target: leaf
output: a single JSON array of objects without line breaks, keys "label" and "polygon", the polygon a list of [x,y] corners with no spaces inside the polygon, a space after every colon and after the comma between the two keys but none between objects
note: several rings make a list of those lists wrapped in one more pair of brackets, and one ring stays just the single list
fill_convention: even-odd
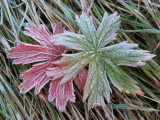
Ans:
[{"label": "leaf", "polygon": [[61,45],[77,50],[77,53],[67,54],[62,54],[63,58],[59,61],[53,62],[56,64],[61,66],[65,66],[69,63],[69,67],[65,69],[65,75],[62,79],[60,86],[64,84],[71,78],[75,79],[75,77],[85,66],[89,64],[89,70],[87,80],[85,85],[84,90],[83,100],[88,102],[89,107],[100,106],[105,106],[105,100],[110,103],[110,94],[112,91],[110,86],[109,81],[119,90],[123,92],[135,94],[140,95],[144,94],[138,86],[136,81],[133,80],[133,79],[120,69],[119,65],[123,65],[135,67],[141,66],[145,64],[144,62],[152,59],[155,55],[149,53],[148,51],[135,49],[133,49],[139,45],[135,44],[131,44],[126,42],[119,43],[114,45],[108,45],[110,42],[116,39],[117,34],[116,32],[119,28],[120,23],[119,18],[116,13],[109,15],[106,13],[104,14],[103,19],[98,28],[96,29],[92,18],[88,16],[83,12],[80,16],[76,16],[76,21],[83,35],[75,33],[69,32],[65,32],[61,34],[55,36],[56,39],[52,42],[57,45]]},{"label": "leaf", "polygon": [[[54,44],[57,44],[68,47],[72,49],[81,50],[87,49],[88,48],[93,46],[89,44],[85,44],[84,42],[85,39],[83,38],[85,38],[84,35],[81,35],[74,33],[66,31],[63,35],[61,34],[55,36],[56,40],[53,41]],[[88,43],[86,40],[85,42]],[[63,42],[61,42],[62,39]]]},{"label": "leaf", "polygon": [[[77,78],[82,71],[87,64],[89,59],[88,58],[80,60],[81,59],[76,59],[73,57],[78,56],[75,58],[80,58],[83,56],[80,56],[84,54],[82,53],[77,53],[79,54],[75,54],[72,58],[71,55],[69,59],[67,58],[70,56],[65,57],[58,61],[52,62],[58,66],[58,67],[49,68],[47,72],[47,74],[49,77],[53,77],[53,80],[57,79],[57,77],[58,75],[58,78],[62,78],[60,82],[59,81],[59,85],[61,85],[67,82],[76,78],[77,80]],[[79,81],[79,83],[83,83],[84,85],[84,83]],[[85,78],[87,78],[86,76]]]},{"label": "leaf", "polygon": [[[49,93],[49,100],[52,101],[56,98],[56,106],[60,111],[64,111],[66,106],[67,102],[70,101],[74,102],[75,98],[74,96],[74,92],[72,83],[72,79],[66,83],[62,85],[58,85],[61,80],[63,76],[63,74],[59,75],[60,74],[56,74],[54,78],[49,77],[46,73],[46,71],[50,68],[59,70],[60,73],[62,69],[61,70],[59,66],[52,63],[54,62],[61,59],[61,54],[66,52],[67,48],[62,46],[56,45],[55,45],[50,41],[55,39],[54,36],[55,34],[59,34],[64,32],[64,29],[61,28],[61,24],[56,24],[53,28],[53,35],[51,35],[45,30],[44,26],[41,25],[37,27],[34,25],[30,25],[25,29],[29,31],[24,32],[25,34],[30,36],[31,37],[41,45],[34,45],[23,43],[17,43],[17,47],[12,49],[8,51],[9,55],[9,58],[16,58],[13,63],[16,64],[26,64],[36,62],[41,62],[43,63],[38,63],[33,65],[33,67],[21,75],[21,78],[25,80],[20,86],[21,90],[25,93],[35,87],[35,94],[38,94],[43,87],[50,81],[52,81],[50,86]],[[84,81],[87,81],[83,79],[83,83],[79,82],[79,84],[84,84]]]},{"label": "leaf", "polygon": [[80,17],[76,16],[76,21],[80,29],[84,35],[87,39],[84,39],[89,42],[90,42],[94,49],[94,47],[97,47],[95,46],[97,41],[96,40],[96,31],[95,27],[93,23],[92,17],[90,16],[88,16],[84,13],[83,13],[79,16]]}]

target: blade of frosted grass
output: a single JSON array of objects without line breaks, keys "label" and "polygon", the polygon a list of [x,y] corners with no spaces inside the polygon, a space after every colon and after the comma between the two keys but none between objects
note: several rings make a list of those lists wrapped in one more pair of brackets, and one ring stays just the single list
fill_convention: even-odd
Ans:
[{"label": "blade of frosted grass", "polygon": [[148,13],[149,12],[155,23],[158,27],[159,29],[160,27],[160,21],[157,17],[155,12],[153,12],[153,8],[154,9],[152,5],[150,6],[148,1],[143,0],[143,2],[147,8]]},{"label": "blade of frosted grass", "polygon": [[[29,4],[24,0],[21,0],[24,2],[20,3],[21,4],[14,7],[19,7],[23,5],[24,3],[25,5],[25,9],[23,13],[23,17],[18,27],[17,33],[19,34],[20,31],[25,19],[26,19],[27,13],[29,8]],[[12,2],[10,3],[16,3],[14,2],[10,1]]]},{"label": "blade of frosted grass", "polygon": [[9,17],[9,21],[11,24],[12,28],[14,32],[14,36],[16,41],[20,41],[19,40],[16,28],[14,23],[14,19],[9,8],[8,1],[9,0],[2,0],[3,3],[5,8],[6,8],[6,11]]},{"label": "blade of frosted grass", "polygon": [[0,114],[1,114],[7,118],[10,119],[10,115],[7,113],[7,109],[6,105],[8,105],[3,101],[5,101],[3,97],[2,96],[4,89],[4,88],[1,82],[0,83],[0,93],[1,91],[0,100]]},{"label": "blade of frosted grass", "polygon": [[[0,79],[3,84],[4,84],[11,95],[17,105],[20,109],[26,119],[29,119],[29,116],[28,115],[21,104],[19,100],[16,96],[12,89],[8,84],[6,80],[1,76],[3,75],[0,75]],[[14,108],[12,103],[11,102],[11,101],[8,97],[8,101],[12,108],[13,107]],[[17,113],[16,111],[16,115],[20,115]],[[14,109],[15,111],[17,110],[15,109]]]},{"label": "blade of frosted grass", "polygon": [[120,0],[116,0],[121,4],[127,9],[133,13],[139,20],[145,24],[150,25],[148,21],[138,10],[138,8],[135,8]]},{"label": "blade of frosted grass", "polygon": [[[40,103],[37,99],[38,102],[35,103],[42,109],[43,109],[43,106],[46,106],[50,112],[50,117],[53,119],[58,119],[59,117],[59,116],[56,110],[55,109],[55,108],[52,103],[51,105],[48,100],[43,96],[45,95],[39,95],[39,99],[40,98],[44,101],[40,101]],[[44,105],[41,105],[42,104]]]},{"label": "blade of frosted grass", "polygon": [[7,119],[11,119],[10,116],[6,113],[4,111],[0,110],[0,114],[6,117]]},{"label": "blade of frosted grass", "polygon": [[127,18],[128,17],[121,17],[120,19],[126,23],[128,23],[132,26],[143,27],[145,29],[149,29],[151,27],[149,26],[148,26],[145,24],[135,21],[132,20]]},{"label": "blade of frosted grass", "polygon": [[59,1],[55,0],[50,0],[57,5],[59,7],[60,7],[63,12],[64,13],[67,20],[70,25],[71,28],[72,26],[76,29],[77,29],[77,25],[74,19],[74,18],[76,14],[76,13],[63,3]]},{"label": "blade of frosted grass", "polygon": [[18,8],[18,6],[14,1],[10,1],[13,5],[14,6],[15,6],[19,13],[23,16],[24,15],[23,19],[27,20],[28,23],[34,23],[32,21],[27,15],[29,4],[25,2],[24,4],[26,4],[26,8],[24,12],[19,6]]},{"label": "blade of frosted grass", "polygon": [[128,0],[128,2],[132,7],[136,9],[136,7],[134,3],[130,0]]},{"label": "blade of frosted grass", "polygon": [[72,104],[76,112],[79,116],[79,117],[81,120],[85,120],[83,116],[81,115],[81,111],[79,111],[78,107],[73,104]]},{"label": "blade of frosted grass", "polygon": [[[53,19],[49,17],[51,16],[50,10],[48,6],[45,3],[44,1],[36,2],[34,4],[36,4],[40,10],[45,16],[50,23],[51,24],[55,23],[56,21],[51,21],[55,19]],[[40,19],[42,23],[44,24],[42,19]],[[43,9],[45,9],[43,10]],[[44,7],[44,8],[43,7]],[[47,13],[47,14],[46,14]]]},{"label": "blade of frosted grass", "polygon": [[[7,93],[7,92],[3,86],[1,82],[0,83],[0,90],[4,97],[7,103],[7,105],[6,103],[8,110],[10,108],[12,112],[13,109],[14,114],[18,120],[20,117],[20,116],[14,105],[14,104],[11,100],[8,94]],[[1,75],[0,78],[1,79],[3,79]],[[12,117],[14,117],[13,115]]]},{"label": "blade of frosted grass", "polygon": [[3,23],[3,13],[2,8],[2,4],[0,2],[0,25],[4,24]]},{"label": "blade of frosted grass", "polygon": [[[143,91],[151,97],[152,97],[152,100],[158,103],[160,103],[160,99],[149,89],[146,87],[145,88],[145,84],[144,86],[140,81],[139,83],[140,88],[141,87]],[[149,82],[148,80],[147,83]],[[145,81],[144,79],[143,81]],[[141,79],[142,79],[142,78],[141,77]],[[157,89],[158,89],[158,88],[157,87]]]},{"label": "blade of frosted grass", "polygon": [[101,22],[102,18],[102,15],[100,14],[104,14],[104,11],[100,9],[97,5],[94,4],[93,7],[93,11],[94,13]]},{"label": "blade of frosted grass", "polygon": [[[112,0],[108,0],[110,1],[108,2],[104,0],[100,0],[101,3],[113,12],[115,11],[115,8],[117,12],[118,10],[119,14],[120,12],[123,17],[124,15],[123,11],[124,12],[129,13],[133,13],[128,10],[122,7],[117,6]],[[113,8],[112,9],[112,7],[113,7]]]},{"label": "blade of frosted grass", "polygon": [[160,33],[160,30],[154,29],[149,29],[135,30],[124,30],[120,29],[122,30],[118,30],[118,32],[131,32],[135,33],[139,32],[150,33]]},{"label": "blade of frosted grass", "polygon": [[81,10],[82,10],[82,7],[79,1],[80,0],[74,0],[74,1]]},{"label": "blade of frosted grass", "polygon": [[144,66],[144,68],[148,70],[149,71],[150,71],[154,74],[157,79],[160,79],[160,71],[159,73],[160,70],[154,69],[149,65],[148,66]]},{"label": "blade of frosted grass", "polygon": [[137,105],[129,104],[131,105],[127,104],[107,104],[105,105],[111,109],[133,109],[134,111],[134,109],[146,111],[160,111],[160,110],[158,110],[151,108],[141,106]]},{"label": "blade of frosted grass", "polygon": [[5,39],[5,38],[1,36],[1,33],[0,35],[0,43],[3,44],[3,45],[5,49],[10,49],[10,45],[8,43]]},{"label": "blade of frosted grass", "polygon": [[[56,17],[57,19],[58,17],[58,20],[62,22],[64,24],[69,28],[70,27],[69,23],[67,23],[65,16],[61,11],[59,11],[54,7],[49,4],[50,3],[45,2],[45,4],[50,8],[51,14],[51,18],[52,16],[52,15]],[[51,21],[55,22],[55,19],[54,21],[55,18],[52,18]],[[52,21],[52,19],[53,19],[53,20]]]}]

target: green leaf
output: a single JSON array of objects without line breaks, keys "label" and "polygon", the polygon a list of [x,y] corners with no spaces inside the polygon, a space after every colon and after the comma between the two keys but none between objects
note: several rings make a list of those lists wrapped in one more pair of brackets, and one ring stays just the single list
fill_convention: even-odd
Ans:
[{"label": "green leaf", "polygon": [[[120,69],[119,65],[124,65],[128,66],[137,67],[143,65],[145,61],[149,60],[155,56],[151,54],[145,50],[140,50],[132,49],[138,46],[137,44],[133,44],[125,42],[122,42],[114,45],[106,46],[112,41],[116,39],[117,34],[116,32],[119,28],[120,23],[119,18],[116,13],[109,15],[106,12],[102,21],[97,29],[95,27],[92,18],[83,13],[80,16],[80,17],[76,16],[76,21],[79,27],[83,34],[83,35],[78,34],[70,32],[66,32],[55,36],[57,38],[53,42],[59,45],[61,45],[77,50],[78,53],[68,54],[64,54],[62,60],[57,64],[67,64],[65,63],[72,65],[66,71],[68,78],[72,78],[84,67],[89,64],[89,66],[87,66],[89,69],[87,80],[85,85],[84,90],[83,100],[88,102],[89,107],[100,106],[105,106],[105,100],[110,103],[110,94],[112,91],[110,86],[109,81],[119,90],[126,93],[130,93],[134,94],[143,95],[143,93],[139,87],[138,88],[137,82],[128,75]],[[67,82],[65,77],[62,83]]]}]

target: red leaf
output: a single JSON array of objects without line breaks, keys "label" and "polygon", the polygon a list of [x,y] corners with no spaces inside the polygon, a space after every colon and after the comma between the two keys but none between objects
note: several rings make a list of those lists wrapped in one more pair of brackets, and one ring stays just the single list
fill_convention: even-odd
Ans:
[{"label": "red leaf", "polygon": [[[38,94],[43,87],[51,80],[52,80],[49,90],[49,98],[48,96],[49,101],[54,101],[52,100],[56,99],[56,106],[60,111],[64,111],[66,106],[67,102],[70,101],[74,102],[75,100],[74,91],[72,81],[73,83],[73,78],[64,84],[60,85],[59,84],[64,76],[66,75],[65,70],[69,67],[68,63],[62,67],[54,64],[54,62],[60,60],[61,58],[61,54],[66,53],[64,52],[68,49],[62,46],[55,45],[49,40],[54,40],[54,35],[56,34],[63,33],[65,29],[61,28],[61,24],[56,24],[53,28],[53,35],[49,35],[45,29],[44,26],[41,25],[38,27],[31,25],[29,25],[26,29],[25,34],[30,36],[31,37],[41,45],[34,45],[23,43],[17,43],[17,47],[10,50],[7,52],[10,54],[9,58],[16,58],[13,63],[18,64],[24,64],[36,62],[45,61],[45,62],[34,64],[33,67],[20,76],[22,77],[21,78],[26,80],[20,85],[20,87],[23,92],[27,92],[33,88],[35,87],[35,94]],[[80,71],[75,79],[75,82],[78,86],[80,90],[83,90],[87,77],[87,73],[88,73],[86,69],[84,69]],[[47,70],[47,75],[46,73]]]},{"label": "red leaf", "polygon": [[[51,77],[48,77],[46,74],[47,69],[54,66],[53,65],[52,62],[61,58],[61,54],[65,52],[67,48],[60,46],[55,45],[49,40],[53,39],[53,35],[49,35],[45,29],[43,25],[41,25],[37,27],[34,25],[28,25],[28,27],[26,29],[25,34],[29,35],[31,37],[41,45],[34,45],[23,43],[17,43],[17,47],[12,49],[8,51],[9,55],[9,58],[18,58],[12,63],[18,64],[22,63],[23,64],[31,63],[35,62],[46,61],[46,62],[33,65],[33,68],[29,69],[28,71],[21,75],[21,78],[26,80],[20,85],[20,87],[23,92],[27,92],[33,88],[34,86],[35,88],[35,94],[38,94],[45,84],[47,84],[51,79]],[[63,32],[64,31],[60,24],[55,24],[54,28],[53,26],[54,32],[54,34],[58,34]]]}]

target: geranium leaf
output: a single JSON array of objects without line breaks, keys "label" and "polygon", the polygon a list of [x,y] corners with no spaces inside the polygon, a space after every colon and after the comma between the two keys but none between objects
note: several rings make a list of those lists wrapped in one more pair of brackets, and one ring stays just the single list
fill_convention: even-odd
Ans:
[{"label": "geranium leaf", "polygon": [[34,25],[29,25],[29,23],[25,29],[28,31],[24,31],[24,33],[32,38],[40,44],[46,46],[51,46],[50,41],[50,35],[49,34],[45,29],[43,25],[40,25],[38,28]]},{"label": "geranium leaf", "polygon": [[[65,53],[67,49],[67,48],[62,46],[56,45],[51,42],[52,39],[52,42],[55,38],[54,36],[57,34],[63,33],[65,31],[64,30],[61,26],[61,24],[55,24],[55,26],[53,26],[53,34],[51,35],[46,31],[43,25],[41,25],[37,27],[34,25],[30,25],[25,29],[29,31],[27,31],[23,32],[27,35],[28,35],[40,44],[41,45],[34,45],[23,43],[17,43],[17,47],[12,49],[8,51],[10,59],[11,58],[16,58],[13,63],[18,64],[23,63],[21,64],[26,64],[30,63],[43,61],[42,63],[38,63],[33,65],[33,67],[21,75],[21,78],[25,80],[20,86],[21,90],[25,93],[35,87],[35,94],[38,94],[43,87],[50,81],[52,80],[51,87],[49,90],[49,100],[52,101],[56,98],[56,106],[60,111],[64,111],[66,106],[67,102],[70,101],[74,102],[75,98],[74,96],[74,92],[72,82],[72,78],[71,80],[62,85],[58,85],[62,78],[63,78],[63,74],[56,74],[54,78],[52,78],[46,74],[47,70],[52,68],[56,71],[55,73],[59,73],[63,71],[62,70],[60,66],[54,64],[54,62],[61,59],[61,54]],[[60,71],[57,71],[55,70],[59,70]]]},{"label": "geranium leaf", "polygon": [[129,93],[127,94],[131,93],[135,95],[135,94],[142,95],[144,94],[141,90],[136,84],[138,83],[135,81],[125,73],[119,68],[117,66],[116,71],[111,67],[108,66],[107,69],[107,74],[110,80],[115,87],[122,92]]},{"label": "geranium leaf", "polygon": [[25,80],[20,86],[21,89],[24,93],[27,92],[34,87],[36,87],[35,92],[35,94],[38,94],[44,85],[48,83],[51,78],[46,75],[46,71],[49,67],[53,66],[48,62],[43,62],[45,63],[40,63],[35,65],[30,69],[23,74],[21,76],[22,79],[26,79]]},{"label": "geranium leaf", "polygon": [[[81,51],[77,53],[67,54],[63,54],[61,61],[57,61],[57,65],[58,64],[62,66],[70,62],[70,68],[68,68],[64,71],[69,74],[63,78],[61,84],[65,83],[69,79],[73,78],[83,69],[85,65],[89,64],[89,70],[87,80],[84,89],[83,101],[88,100],[88,106],[93,107],[98,105],[101,106],[105,106],[105,102],[104,97],[110,103],[110,97],[111,89],[109,83],[110,80],[114,86],[121,91],[134,94],[143,95],[143,93],[134,80],[124,72],[120,69],[119,65],[124,65],[136,67],[139,66],[144,65],[144,62],[154,57],[154,55],[150,54],[147,50],[132,49],[138,46],[136,44],[132,44],[124,42],[109,46],[108,43],[116,39],[117,34],[116,32],[119,28],[120,23],[119,18],[120,18],[116,13],[109,15],[106,12],[102,21],[97,29],[95,28],[94,23],[92,18],[83,13],[79,16],[80,17],[76,16],[76,21],[79,27],[83,34],[81,35],[69,32],[64,33],[56,36],[55,44],[59,45],[63,45],[76,50]],[[82,60],[86,64],[81,64]]]},{"label": "geranium leaf", "polygon": [[85,36],[81,35],[71,32],[66,32],[63,34],[55,35],[55,38],[57,39],[53,40],[53,43],[60,45],[62,45],[73,49],[82,50],[85,48],[88,48],[84,46],[87,46],[82,42],[84,38],[84,37]]}]

